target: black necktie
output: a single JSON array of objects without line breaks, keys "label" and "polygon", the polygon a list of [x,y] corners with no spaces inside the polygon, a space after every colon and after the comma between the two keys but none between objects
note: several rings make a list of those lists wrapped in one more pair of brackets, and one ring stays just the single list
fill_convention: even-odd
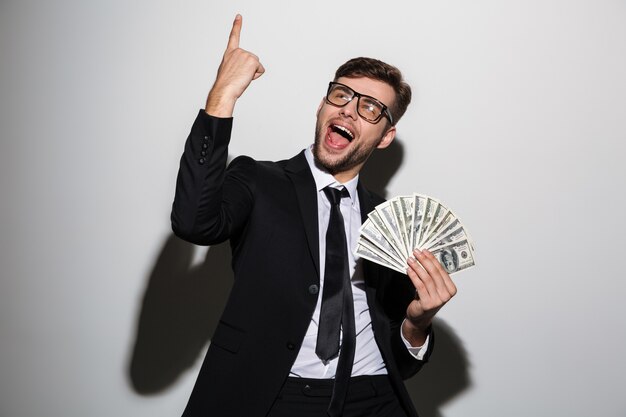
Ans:
[{"label": "black necktie", "polygon": [[355,327],[353,301],[351,287],[345,229],[340,207],[341,198],[349,196],[347,190],[325,187],[324,191],[331,205],[329,224],[326,236],[326,250],[324,280],[324,285],[316,348],[316,354],[323,360],[327,361],[337,356],[339,349],[339,343],[340,329],[343,328],[343,338],[336,372],[334,388],[329,407],[328,414],[332,417],[341,415],[351,375],[355,348]]}]

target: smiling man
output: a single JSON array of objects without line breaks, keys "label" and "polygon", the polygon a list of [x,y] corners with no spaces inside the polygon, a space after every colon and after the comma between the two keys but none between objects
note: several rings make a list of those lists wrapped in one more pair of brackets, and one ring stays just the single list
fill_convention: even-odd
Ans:
[{"label": "smiling man", "polygon": [[374,149],[386,148],[395,139],[396,125],[410,103],[411,91],[396,68],[373,58],[355,58],[340,66],[318,108],[314,144],[287,161],[261,162],[241,156],[225,167],[236,99],[265,71],[257,56],[239,47],[242,18],[237,16],[214,84],[192,128],[181,160],[172,215],[172,227],[177,236],[196,244],[211,245],[230,239],[236,280],[183,416],[291,417],[296,416],[365,416],[412,417],[418,415],[402,382],[425,364],[435,343],[431,325],[434,315],[457,291],[444,267],[428,252],[416,252],[407,261],[406,276],[364,260],[353,254],[361,223],[382,199],[369,192],[359,180],[359,172]]},{"label": "smiling man", "polygon": [[395,137],[395,127],[392,123],[393,118],[384,102],[395,103],[395,92],[393,87],[385,82],[371,77],[381,77],[387,70],[392,71],[393,76],[385,77],[395,83],[404,95],[405,103],[402,113],[410,100],[410,88],[402,81],[400,72],[377,60],[359,58],[349,61],[338,69],[334,81],[330,83],[326,96],[318,109],[315,140],[313,151],[317,163],[340,182],[348,181],[356,176],[374,149],[387,147]]}]

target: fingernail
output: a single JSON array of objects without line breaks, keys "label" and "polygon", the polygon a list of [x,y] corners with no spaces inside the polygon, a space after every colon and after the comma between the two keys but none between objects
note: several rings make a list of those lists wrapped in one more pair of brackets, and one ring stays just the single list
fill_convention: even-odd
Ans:
[{"label": "fingernail", "polygon": [[412,264],[416,262],[416,261],[413,257],[409,257],[408,260],[408,262]]},{"label": "fingernail", "polygon": [[422,251],[418,250],[420,249],[415,248],[414,251],[415,254],[419,256],[420,255],[422,255]]}]

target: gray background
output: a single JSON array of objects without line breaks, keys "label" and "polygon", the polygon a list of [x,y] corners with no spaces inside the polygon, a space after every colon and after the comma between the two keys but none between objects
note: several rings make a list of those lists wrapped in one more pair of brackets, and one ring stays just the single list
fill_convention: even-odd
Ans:
[{"label": "gray background", "polygon": [[474,236],[479,266],[456,276],[459,295],[440,312],[438,347],[429,366],[408,385],[422,416],[626,416],[624,292],[625,180],[624,155],[626,100],[626,3],[622,1],[334,1],[298,2],[278,1],[70,1],[2,0],[0,7],[0,210],[0,417],[65,416],[179,416],[187,400],[231,279],[227,246],[196,248],[170,236],[169,216],[178,162],[187,132],[213,81],[235,12],[245,15],[241,46],[259,55],[268,72],[250,87],[236,109],[231,156],[246,154],[263,159],[288,158],[312,142],[316,109],[335,68],[351,56],[376,56],[400,67],[414,87],[415,100],[400,124],[397,145],[379,154],[364,176],[389,197],[415,191],[436,196],[453,208]]}]

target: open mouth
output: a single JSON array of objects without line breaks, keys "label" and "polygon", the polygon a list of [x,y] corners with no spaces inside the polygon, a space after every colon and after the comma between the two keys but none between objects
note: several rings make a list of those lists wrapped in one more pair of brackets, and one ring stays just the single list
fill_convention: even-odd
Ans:
[{"label": "open mouth", "polygon": [[350,142],[354,139],[354,134],[347,128],[343,126],[337,125],[331,125],[331,130],[336,133],[340,135],[344,138],[348,140]]}]

